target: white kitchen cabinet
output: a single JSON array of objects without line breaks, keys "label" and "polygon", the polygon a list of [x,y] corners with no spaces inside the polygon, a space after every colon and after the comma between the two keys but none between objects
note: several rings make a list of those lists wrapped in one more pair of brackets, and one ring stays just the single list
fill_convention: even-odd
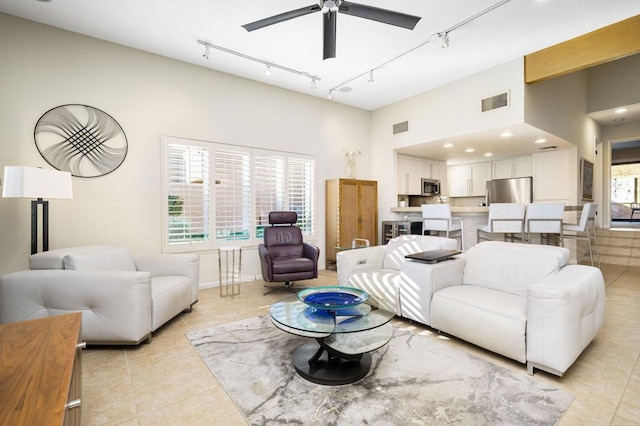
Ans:
[{"label": "white kitchen cabinet", "polygon": [[492,179],[498,179],[533,176],[533,172],[532,157],[530,156],[516,158],[492,162]]},{"label": "white kitchen cabinet", "polygon": [[448,195],[448,187],[447,166],[445,162],[435,161],[432,162],[431,171],[432,171],[431,178],[434,179],[440,180],[441,195]]},{"label": "white kitchen cabinet", "polygon": [[449,193],[449,197],[484,196],[486,191],[486,181],[491,180],[491,162],[451,166],[448,169]]},{"label": "white kitchen cabinet", "polygon": [[469,165],[457,165],[455,166],[449,166],[448,171],[449,193],[449,197],[463,197],[469,195],[469,184],[471,177],[471,170]]},{"label": "white kitchen cabinet", "polygon": [[438,179],[434,174],[434,169],[436,169],[439,162],[426,159],[408,156],[397,155],[397,192],[401,195],[421,195],[421,178],[431,178]]}]

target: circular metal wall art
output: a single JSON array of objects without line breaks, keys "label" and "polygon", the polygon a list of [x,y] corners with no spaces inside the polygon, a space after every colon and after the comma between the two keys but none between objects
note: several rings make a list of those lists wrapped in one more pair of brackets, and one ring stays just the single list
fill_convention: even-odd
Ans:
[{"label": "circular metal wall art", "polygon": [[56,169],[71,172],[72,176],[83,177],[97,177],[110,173],[116,169],[123,163],[127,153],[128,147],[126,136],[121,126],[108,114],[94,107],[76,104],[69,104],[56,107],[43,114],[35,125],[34,136],[37,149],[45,160]]}]

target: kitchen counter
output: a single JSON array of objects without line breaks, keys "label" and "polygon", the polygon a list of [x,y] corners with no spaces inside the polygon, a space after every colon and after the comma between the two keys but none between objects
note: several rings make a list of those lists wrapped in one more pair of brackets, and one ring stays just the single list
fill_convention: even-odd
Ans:
[{"label": "kitchen counter", "polygon": [[[458,206],[452,205],[451,210],[452,214],[488,214],[489,210],[489,206]],[[394,213],[422,213],[421,207],[417,207],[393,207],[389,210]]]}]

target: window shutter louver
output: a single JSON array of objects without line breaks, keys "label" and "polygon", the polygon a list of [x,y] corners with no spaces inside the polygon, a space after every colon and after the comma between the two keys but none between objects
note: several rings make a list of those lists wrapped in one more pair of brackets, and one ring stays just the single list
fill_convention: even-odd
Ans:
[{"label": "window shutter louver", "polygon": [[315,198],[314,177],[314,161],[310,159],[296,158],[288,158],[288,209],[296,211],[298,215],[298,221],[297,225],[301,228],[303,235],[314,235],[314,215],[315,209],[314,202]]},{"label": "window shutter louver", "polygon": [[285,210],[285,186],[284,175],[285,171],[284,166],[285,161],[284,157],[280,155],[256,154],[254,158],[254,174],[255,202],[256,238],[263,238],[265,226],[269,226],[268,215],[270,211]]},{"label": "window shutter louver", "polygon": [[188,146],[176,144],[168,144],[166,150],[167,166],[167,200],[168,226],[167,230],[169,243],[180,244],[202,243],[210,240],[210,222],[209,151],[206,147]]},{"label": "window shutter louver", "polygon": [[214,162],[215,166],[215,182],[216,240],[223,241],[236,241],[249,240],[251,236],[251,197],[250,174],[250,156],[247,152],[216,149]]}]

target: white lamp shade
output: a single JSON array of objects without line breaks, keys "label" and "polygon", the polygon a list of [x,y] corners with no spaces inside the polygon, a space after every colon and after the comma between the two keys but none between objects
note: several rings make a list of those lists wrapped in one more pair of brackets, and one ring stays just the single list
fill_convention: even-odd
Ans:
[{"label": "white lamp shade", "polygon": [[2,196],[6,198],[18,198],[69,199],[73,199],[71,174],[70,172],[22,166],[5,166],[4,171],[4,177],[2,189]]}]

